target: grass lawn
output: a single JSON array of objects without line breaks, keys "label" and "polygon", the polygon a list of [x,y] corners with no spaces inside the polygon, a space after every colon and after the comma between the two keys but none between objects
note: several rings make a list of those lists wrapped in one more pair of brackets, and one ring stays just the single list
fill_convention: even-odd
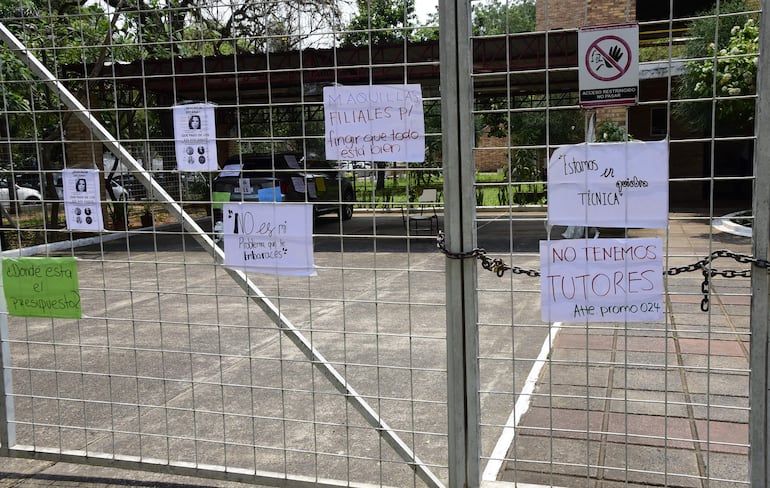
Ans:
[{"label": "grass lawn", "polygon": [[[479,207],[494,206],[545,204],[546,196],[545,184],[541,182],[533,183],[510,183],[506,181],[505,175],[498,173],[476,173],[476,200]],[[351,181],[355,181],[357,208],[372,208],[403,204],[409,201],[415,201],[421,188],[407,188],[406,178],[386,178],[384,190],[374,191],[375,183],[373,178],[365,177],[360,177],[354,180],[351,174]],[[440,177],[432,181],[429,187],[438,189],[440,196],[443,191],[443,181]],[[406,197],[411,192],[411,198]]]}]

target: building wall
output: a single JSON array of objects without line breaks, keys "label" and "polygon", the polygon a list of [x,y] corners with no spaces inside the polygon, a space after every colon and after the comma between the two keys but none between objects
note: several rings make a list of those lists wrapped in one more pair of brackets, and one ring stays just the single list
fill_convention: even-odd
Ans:
[{"label": "building wall", "polygon": [[489,136],[488,130],[484,130],[477,140],[477,149],[475,152],[475,162],[477,170],[483,172],[494,172],[506,167],[508,164],[508,142],[507,138]]},{"label": "building wall", "polygon": [[598,0],[586,0],[579,2],[572,0],[536,0],[536,24],[538,30],[568,29],[594,25],[618,23],[636,20],[636,1]]}]

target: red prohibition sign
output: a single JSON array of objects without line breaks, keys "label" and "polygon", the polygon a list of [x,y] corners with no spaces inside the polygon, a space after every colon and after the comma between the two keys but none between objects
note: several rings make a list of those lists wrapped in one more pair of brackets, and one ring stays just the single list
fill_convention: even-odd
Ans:
[{"label": "red prohibition sign", "polygon": [[[626,41],[618,36],[610,35],[606,35],[595,40],[589,47],[586,52],[585,59],[585,65],[590,75],[595,78],[601,81],[613,81],[623,76],[628,70],[631,63],[631,51],[630,47]],[[619,62],[622,58],[615,59],[611,54],[613,48],[618,46],[612,46],[609,53],[599,44],[605,41],[616,41],[622,45],[625,51],[620,53],[626,57],[625,61],[623,65]],[[615,74],[610,74],[605,77],[596,71],[601,68],[606,66],[609,72],[613,69],[617,71]],[[601,61],[596,69],[592,63],[592,54],[598,55]]]}]

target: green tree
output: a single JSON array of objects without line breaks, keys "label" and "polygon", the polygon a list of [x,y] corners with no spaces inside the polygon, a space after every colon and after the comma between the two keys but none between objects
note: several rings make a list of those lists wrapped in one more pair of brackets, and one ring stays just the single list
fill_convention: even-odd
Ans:
[{"label": "green tree", "polygon": [[[11,32],[16,35],[23,44],[32,50],[37,58],[54,71],[58,67],[79,62],[96,63],[104,58],[105,37],[109,29],[109,23],[100,9],[93,5],[84,6],[80,3],[66,0],[46,2],[39,0],[24,0],[20,2],[3,0],[0,4],[0,19]],[[60,105],[58,100],[46,86],[3,43],[0,47],[0,80],[2,84],[3,103],[7,116],[2,118],[2,136],[19,140],[55,140],[61,137],[62,120],[68,116],[59,114]],[[5,164],[26,159],[19,145],[8,144],[4,149],[6,153],[2,159]],[[55,158],[53,154],[59,147],[55,144],[42,145],[40,156],[44,163]],[[5,165],[4,170],[9,171],[11,167]]]},{"label": "green tree", "polygon": [[[530,146],[541,146],[547,143],[562,144],[581,142],[584,137],[584,116],[580,110],[558,107],[576,104],[575,96],[557,96],[545,97],[533,94],[490,98],[478,102],[479,115],[476,120],[478,136],[500,137],[507,138],[511,147],[506,173],[511,182],[541,181],[544,177],[542,163],[545,159],[544,150]],[[479,36],[508,35],[536,31],[536,8],[534,0],[519,0],[510,2],[495,1],[475,4],[473,8],[473,34]]]},{"label": "green tree", "polygon": [[687,57],[692,60],[686,63],[684,75],[680,77],[676,92],[679,99],[705,99],[701,101],[680,102],[674,105],[672,110],[675,117],[693,130],[699,132],[711,130],[712,116],[716,123],[715,130],[721,134],[747,134],[753,131],[755,110],[753,96],[756,92],[759,28],[754,18],[744,13],[747,9],[744,0],[721,3],[718,17],[715,10],[705,12],[703,17],[692,22],[688,29]]},{"label": "green tree", "polygon": [[472,9],[473,21],[473,34],[477,36],[487,36],[531,32],[536,29],[536,8],[534,0],[516,0],[509,2],[502,2],[498,1],[474,4]]},{"label": "green tree", "polygon": [[416,23],[415,5],[413,0],[396,1],[390,0],[357,0],[357,14],[351,19],[341,40],[340,45],[345,46],[380,45],[397,43],[406,40],[416,40],[417,38],[413,31]]},{"label": "green tree", "polygon": [[108,0],[109,6],[121,12],[120,30],[128,41],[133,34],[136,38],[139,55],[135,59],[143,58],[164,59],[174,55],[184,56],[203,55],[226,55],[234,53],[251,53],[289,50],[317,42],[329,42],[331,35],[321,36],[317,34],[338,29],[340,25],[341,12],[338,0],[291,0],[232,2],[227,0],[209,0],[205,2],[190,0]]}]

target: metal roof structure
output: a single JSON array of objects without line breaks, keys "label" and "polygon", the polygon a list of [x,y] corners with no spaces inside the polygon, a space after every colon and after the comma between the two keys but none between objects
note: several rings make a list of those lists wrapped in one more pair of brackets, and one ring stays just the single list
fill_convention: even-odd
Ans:
[{"label": "metal roof structure", "polygon": [[[102,77],[91,78],[92,66],[84,65],[67,67],[67,79],[93,82],[113,80],[121,86],[175,97],[177,103],[187,100],[205,100],[222,105],[275,103],[320,100],[322,87],[335,84],[348,85],[402,83],[417,83],[422,85],[426,97],[439,96],[440,65],[438,40],[390,45],[298,50],[292,51],[205,57],[144,60],[126,64],[113,64],[102,71]],[[478,38],[474,38],[472,51],[476,90],[479,95],[500,96],[519,94],[573,91],[577,89],[577,30],[565,30]]]}]

